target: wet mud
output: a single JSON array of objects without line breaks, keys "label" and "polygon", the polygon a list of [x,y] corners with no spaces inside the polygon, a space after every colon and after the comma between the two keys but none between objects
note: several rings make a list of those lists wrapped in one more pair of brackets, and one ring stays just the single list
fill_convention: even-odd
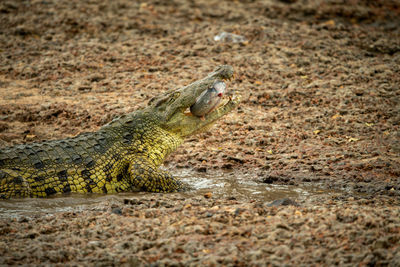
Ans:
[{"label": "wet mud", "polygon": [[[175,173],[175,177],[185,182],[191,186],[191,190],[180,194],[181,195],[190,198],[204,197],[205,198],[220,198],[233,199],[245,202],[253,201],[270,202],[270,206],[285,205],[298,205],[303,202],[309,201],[321,195],[342,195],[343,192],[331,190],[325,190],[319,187],[318,184],[304,184],[300,186],[288,185],[270,184],[254,181],[243,175],[238,174],[234,172],[220,172],[216,171],[211,174],[207,174],[184,170],[179,173]],[[19,219],[25,216],[29,217],[60,212],[80,212],[84,210],[91,209],[101,208],[104,202],[125,202],[132,198],[139,198],[144,194],[132,192],[106,195],[100,194],[93,194],[83,195],[78,193],[44,199],[18,198],[6,200],[0,202],[0,218],[9,219]]]},{"label": "wet mud", "polygon": [[125,1],[0,1],[0,147],[69,137],[83,132],[94,131],[117,116],[144,107],[149,99],[172,88],[180,87],[201,78],[220,64],[231,64],[236,72],[235,79],[227,83],[227,95],[235,91],[243,97],[239,108],[219,121],[209,132],[193,136],[166,160],[166,168],[197,188],[185,194],[134,194],[55,197],[47,200],[12,200],[0,203],[0,265],[101,265],[208,266],[319,265],[369,265],[400,266],[400,260],[400,19],[400,1],[322,1],[318,0],[268,1]]}]

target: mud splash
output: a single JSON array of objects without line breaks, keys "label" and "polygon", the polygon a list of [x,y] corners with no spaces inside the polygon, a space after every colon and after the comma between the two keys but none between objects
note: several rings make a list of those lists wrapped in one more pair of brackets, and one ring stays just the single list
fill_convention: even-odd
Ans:
[{"label": "mud splash", "polygon": [[[192,186],[193,190],[189,192],[179,193],[189,197],[203,196],[206,193],[211,193],[219,198],[234,198],[238,200],[245,200],[249,201],[253,200],[269,202],[277,199],[290,198],[296,201],[303,201],[317,195],[335,193],[335,191],[322,189],[315,185],[302,185],[302,186],[266,184],[257,182],[252,179],[251,175],[243,174],[238,175],[236,172],[224,172],[200,173],[187,170],[181,170],[180,174],[175,174],[178,178]],[[44,199],[34,199],[30,198],[22,199],[13,199],[0,201],[0,218],[18,218],[22,216],[39,216],[61,212],[77,212],[85,210],[97,210],[106,209],[114,203],[123,202],[125,198],[135,197],[139,198],[148,193],[139,192],[137,193],[123,193],[107,195],[99,195],[93,194],[89,195],[73,194]]]}]

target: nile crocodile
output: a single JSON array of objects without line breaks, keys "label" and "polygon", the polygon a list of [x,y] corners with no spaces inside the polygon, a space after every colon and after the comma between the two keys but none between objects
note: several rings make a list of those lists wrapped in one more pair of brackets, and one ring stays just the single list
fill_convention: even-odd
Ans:
[{"label": "nile crocodile", "polygon": [[72,138],[20,145],[0,149],[0,198],[21,197],[45,197],[53,195],[73,192],[86,193],[111,193],[129,191],[170,192],[185,190],[187,186],[167,172],[159,169],[165,157],[177,148],[183,141],[185,137],[205,130],[218,119],[232,110],[239,104],[239,98],[235,96],[231,98],[218,108],[209,113],[203,120],[196,116],[188,116],[187,111],[196,101],[200,94],[218,81],[229,79],[233,76],[232,66],[222,65],[206,77],[180,89],[172,90],[151,99],[145,108],[125,115],[100,128],[97,132],[84,133]]}]

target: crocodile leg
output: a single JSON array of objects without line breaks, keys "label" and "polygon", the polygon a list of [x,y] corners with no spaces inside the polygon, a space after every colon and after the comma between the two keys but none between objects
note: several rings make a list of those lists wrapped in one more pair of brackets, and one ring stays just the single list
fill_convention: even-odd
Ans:
[{"label": "crocodile leg", "polygon": [[133,188],[138,191],[157,192],[175,192],[184,191],[190,189],[189,186],[182,182],[175,179],[169,172],[158,169],[160,168],[155,167],[144,160],[136,160],[130,164],[128,171],[130,178],[131,183]]}]

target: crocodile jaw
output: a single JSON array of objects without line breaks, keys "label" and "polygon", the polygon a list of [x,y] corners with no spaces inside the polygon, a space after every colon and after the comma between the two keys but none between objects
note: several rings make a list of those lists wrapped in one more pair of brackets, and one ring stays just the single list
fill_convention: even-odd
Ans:
[{"label": "crocodile jaw", "polygon": [[218,108],[206,115],[204,119],[194,116],[189,116],[184,113],[187,109],[195,103],[197,98],[201,93],[209,88],[213,84],[218,81],[225,80],[230,80],[233,76],[233,68],[228,65],[223,65],[218,67],[206,77],[189,85],[179,89],[168,92],[158,97],[153,98],[149,103],[148,111],[159,115],[160,123],[161,127],[182,137],[199,132],[205,129],[217,120],[235,108],[239,103],[241,99],[235,95]]},{"label": "crocodile jaw", "polygon": [[183,137],[193,134],[201,132],[205,130],[220,118],[228,113],[238,106],[240,102],[240,98],[238,95],[234,95],[222,105],[210,113],[206,115],[204,119],[200,119],[199,117],[187,115],[182,112],[178,112],[173,115],[166,125],[166,129],[171,132],[173,132]]}]

